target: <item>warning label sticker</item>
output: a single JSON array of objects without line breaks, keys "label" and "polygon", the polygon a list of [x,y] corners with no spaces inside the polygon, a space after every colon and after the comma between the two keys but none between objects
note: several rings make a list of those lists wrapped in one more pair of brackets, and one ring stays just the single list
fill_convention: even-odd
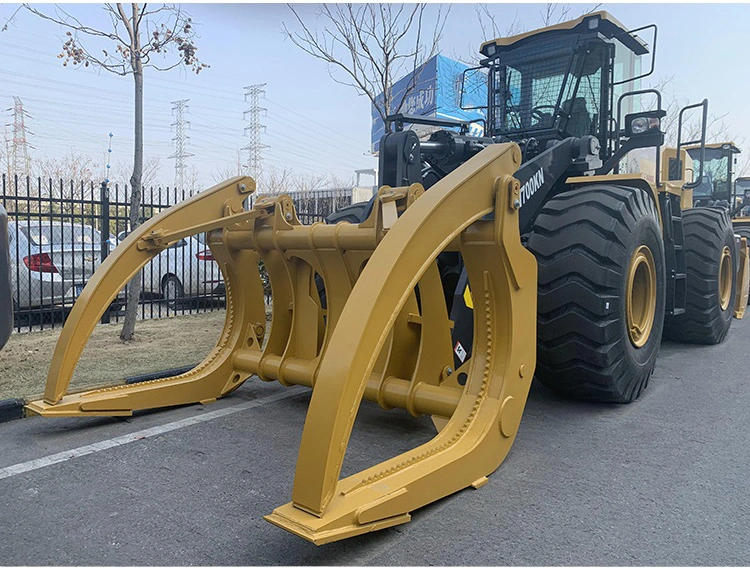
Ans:
[{"label": "warning label sticker", "polygon": [[457,341],[454,348],[454,351],[457,356],[462,363],[464,362],[467,356],[467,353],[463,347],[460,342]]}]

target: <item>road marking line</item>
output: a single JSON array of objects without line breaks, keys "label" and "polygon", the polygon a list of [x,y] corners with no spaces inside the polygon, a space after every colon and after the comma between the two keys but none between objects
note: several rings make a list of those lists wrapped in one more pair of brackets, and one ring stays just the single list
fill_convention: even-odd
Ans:
[{"label": "road marking line", "polygon": [[0,479],[4,479],[79,457],[99,452],[165,433],[212,420],[281,400],[306,391],[301,387],[292,387],[282,392],[255,400],[242,403],[226,408],[209,412],[203,414],[105,440],[7,467],[0,468]]}]

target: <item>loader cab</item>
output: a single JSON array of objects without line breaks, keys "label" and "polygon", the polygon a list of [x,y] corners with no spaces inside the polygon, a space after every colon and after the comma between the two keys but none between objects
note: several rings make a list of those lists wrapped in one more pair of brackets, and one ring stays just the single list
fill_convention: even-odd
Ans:
[{"label": "loader cab", "polygon": [[[731,142],[712,144],[705,144],[705,159],[703,167],[703,175],[693,190],[693,202],[695,206],[722,206],[734,209],[744,201],[744,191],[739,191],[734,182],[734,173],[737,156],[741,151]],[[690,146],[686,148],[689,156],[693,161],[693,168],[694,172],[699,172],[700,146]]]},{"label": "loader cab", "polygon": [[736,202],[739,202],[736,214],[737,217],[750,217],[750,177],[740,177],[735,180],[735,198]]},{"label": "loader cab", "polygon": [[[599,140],[602,160],[611,157],[625,133],[625,128],[618,124],[618,113],[632,121],[640,110],[640,99],[630,96],[621,101],[621,96],[638,88],[639,79],[650,73],[641,74],[641,57],[649,52],[647,44],[605,12],[596,12],[577,19],[540,30],[507,38],[500,38],[484,43],[479,51],[486,57],[481,63],[487,70],[488,95],[487,136],[518,142],[524,147],[531,141],[542,152],[551,141],[591,135]],[[647,124],[648,129],[659,121]]]}]

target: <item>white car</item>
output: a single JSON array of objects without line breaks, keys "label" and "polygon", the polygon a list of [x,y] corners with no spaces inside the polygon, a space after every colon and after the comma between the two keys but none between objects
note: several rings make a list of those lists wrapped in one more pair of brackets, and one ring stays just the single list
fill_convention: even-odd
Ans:
[{"label": "white car", "polygon": [[22,221],[8,221],[10,257],[10,269],[15,307],[20,310],[31,308],[50,308],[54,306],[70,306],[81,292],[85,284],[99,265],[101,256],[101,234],[94,228],[86,225],[46,221]]},{"label": "white car", "polygon": [[[224,282],[219,267],[205,241],[203,234],[181,239],[152,259],[143,269],[143,294],[160,296],[169,301],[175,301],[183,298],[205,296],[221,297],[225,294]],[[127,236],[127,232],[123,231],[117,235],[117,240],[121,241]]]}]

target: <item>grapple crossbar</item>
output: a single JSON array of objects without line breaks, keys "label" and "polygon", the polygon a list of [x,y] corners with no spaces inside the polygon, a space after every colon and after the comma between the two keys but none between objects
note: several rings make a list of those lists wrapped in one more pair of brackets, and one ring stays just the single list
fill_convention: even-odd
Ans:
[{"label": "grapple crossbar", "polygon": [[[536,261],[521,244],[518,225],[519,182],[512,177],[522,158],[516,144],[499,144],[488,147],[425,192],[419,184],[401,188],[381,187],[370,217],[360,224],[300,225],[290,196],[257,199],[251,212],[241,206],[256,184],[249,178],[234,178],[169,209],[132,232],[103,263],[76,302],[54,352],[44,399],[27,404],[27,411],[45,416],[128,415],[134,410],[212,401],[234,390],[250,377],[313,387],[299,452],[291,502],[265,517],[269,521],[318,545],[409,521],[411,511],[464,488],[483,485],[509,452],[519,425],[535,366]],[[66,395],[72,373],[91,331],[115,295],[148,261],[180,237],[204,231],[226,282],[227,316],[218,344],[201,365],[181,376]],[[338,479],[358,408],[363,397],[387,408],[400,407],[415,415],[430,414],[439,431],[432,441],[345,479]],[[475,315],[472,357],[454,371],[451,326],[436,261],[439,252],[460,251],[468,273]],[[257,267],[261,259],[269,275],[273,294],[272,325],[264,346],[266,324],[262,282]],[[323,281],[325,294],[320,293],[315,274]]]}]

